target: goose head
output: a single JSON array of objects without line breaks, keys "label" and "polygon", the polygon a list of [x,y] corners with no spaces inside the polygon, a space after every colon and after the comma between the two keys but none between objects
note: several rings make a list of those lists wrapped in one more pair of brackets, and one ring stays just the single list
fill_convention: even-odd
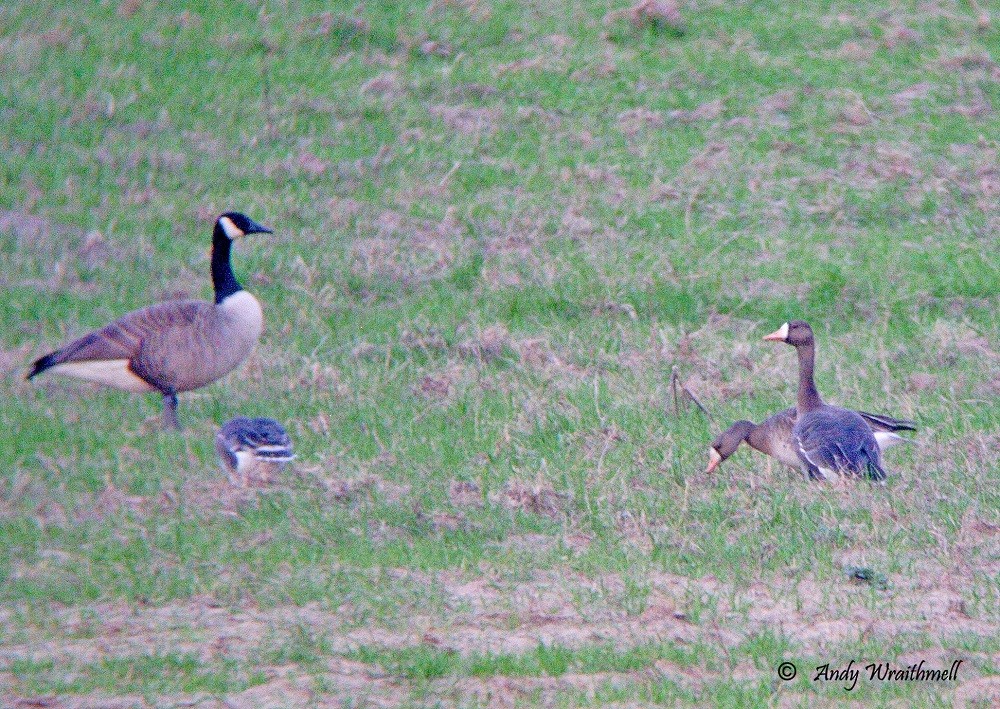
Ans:
[{"label": "goose head", "polygon": [[735,453],[741,443],[747,438],[754,427],[753,422],[742,420],[734,423],[727,430],[722,433],[712,442],[709,452],[709,462],[705,472],[711,474],[722,462]]},{"label": "goose head", "polygon": [[274,419],[237,417],[225,423],[216,435],[216,448],[223,467],[234,484],[241,486],[265,485],[271,483],[286,464],[295,458],[291,440],[284,428]]},{"label": "goose head", "polygon": [[271,229],[258,223],[241,213],[237,212],[226,212],[218,217],[216,224],[216,230],[231,241],[238,239],[251,234],[259,233],[270,234],[274,232]]},{"label": "goose head", "polygon": [[768,341],[784,342],[796,347],[810,345],[814,343],[813,332],[809,324],[801,320],[795,320],[784,323],[779,329],[763,338],[763,340]]}]

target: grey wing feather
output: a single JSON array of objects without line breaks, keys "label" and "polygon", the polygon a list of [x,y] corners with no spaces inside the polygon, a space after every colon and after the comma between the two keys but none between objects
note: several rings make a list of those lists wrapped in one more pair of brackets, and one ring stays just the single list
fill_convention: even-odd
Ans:
[{"label": "grey wing feather", "polygon": [[857,412],[831,407],[806,414],[796,423],[794,435],[800,456],[807,466],[835,471],[869,475],[875,479],[884,479],[885,473],[881,466],[880,450],[866,421]]}]

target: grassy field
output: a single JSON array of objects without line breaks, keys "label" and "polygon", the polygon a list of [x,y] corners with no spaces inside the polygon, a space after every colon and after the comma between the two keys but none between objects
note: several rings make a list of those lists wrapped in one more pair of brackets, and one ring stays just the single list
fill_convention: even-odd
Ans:
[{"label": "grassy field", "polygon": [[[876,706],[995,706],[1000,698],[1000,29],[976,2],[689,2],[656,18],[621,3],[485,0],[245,3],[25,3],[0,6],[0,706],[82,707],[531,706],[823,706],[850,700]],[[181,398],[182,434],[159,431],[160,402],[53,377],[22,380],[31,359],[133,308],[175,296],[209,297],[208,248],[213,217],[232,207],[276,230],[238,245],[234,270],[264,304],[267,328],[257,351],[237,375]],[[794,350],[759,339],[792,317],[809,319],[818,335],[818,387],[830,402],[918,420],[916,442],[887,453],[888,484],[812,484],[745,448],[710,476],[704,473],[710,439],[736,418],[760,420],[795,400]],[[280,487],[260,492],[231,489],[214,458],[213,431],[232,415],[270,415],[287,425],[300,457]],[[813,682],[816,666],[846,667],[850,661],[947,668],[962,659],[956,682]],[[798,665],[793,681],[777,679],[781,661]]]}]

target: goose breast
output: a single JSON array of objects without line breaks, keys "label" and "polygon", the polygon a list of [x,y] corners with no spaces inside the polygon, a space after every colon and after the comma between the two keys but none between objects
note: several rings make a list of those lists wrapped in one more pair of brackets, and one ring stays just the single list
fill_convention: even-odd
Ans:
[{"label": "goose breast", "polygon": [[[151,325],[133,367],[141,376],[158,385],[171,388],[178,393],[199,388],[219,379],[233,370],[250,354],[257,342],[263,329],[263,315],[258,301],[248,293],[242,291],[218,305],[197,301],[183,301],[148,308],[145,320]],[[153,321],[159,321],[157,326],[152,326]],[[229,304],[235,298],[237,303]]]}]

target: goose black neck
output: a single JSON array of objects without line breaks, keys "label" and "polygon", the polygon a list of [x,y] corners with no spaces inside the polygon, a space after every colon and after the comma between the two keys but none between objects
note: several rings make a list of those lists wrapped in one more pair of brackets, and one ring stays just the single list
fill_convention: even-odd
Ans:
[{"label": "goose black neck", "polygon": [[818,409],[824,405],[814,383],[814,372],[815,346],[812,341],[807,344],[797,346],[799,365],[799,384],[797,402],[797,409],[800,414]]},{"label": "goose black neck", "polygon": [[215,292],[215,303],[219,304],[228,297],[242,290],[242,286],[236,279],[231,267],[230,256],[232,242],[226,235],[221,225],[217,222],[214,229],[211,265],[211,273],[213,285]]}]

